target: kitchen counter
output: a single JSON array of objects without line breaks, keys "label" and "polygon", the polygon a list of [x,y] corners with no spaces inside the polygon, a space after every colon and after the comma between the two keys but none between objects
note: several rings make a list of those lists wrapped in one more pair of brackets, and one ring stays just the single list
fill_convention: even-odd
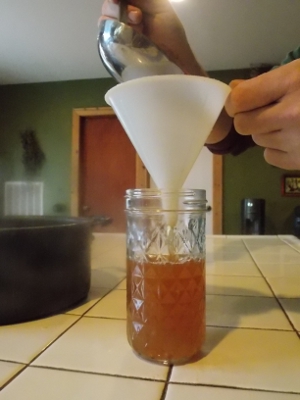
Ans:
[{"label": "kitchen counter", "polygon": [[0,327],[0,400],[143,400],[222,399],[255,400],[300,400],[300,241],[292,236],[207,236],[207,337],[203,350],[203,357],[195,363],[170,368],[145,361],[134,355],[126,340],[126,325],[125,238],[123,234],[113,235],[96,234],[92,246],[92,287],[88,299],[82,304],[62,314],[32,322]]}]

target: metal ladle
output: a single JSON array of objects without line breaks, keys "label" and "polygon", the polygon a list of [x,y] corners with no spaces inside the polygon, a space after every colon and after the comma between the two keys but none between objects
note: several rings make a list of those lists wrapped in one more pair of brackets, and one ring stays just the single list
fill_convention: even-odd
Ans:
[{"label": "metal ladle", "polygon": [[99,26],[98,43],[98,48],[100,57],[105,67],[111,76],[115,78],[118,82],[123,82],[140,77],[155,75],[176,74],[182,74],[182,70],[169,60],[161,50],[144,35],[138,32],[125,23],[127,18],[126,10],[127,6],[122,0],[120,2],[120,11],[119,20],[113,19],[102,19]]}]

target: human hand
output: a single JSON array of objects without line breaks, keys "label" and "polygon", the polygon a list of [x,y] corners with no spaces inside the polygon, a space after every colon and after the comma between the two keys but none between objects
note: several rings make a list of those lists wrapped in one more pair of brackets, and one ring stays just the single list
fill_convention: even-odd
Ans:
[{"label": "human hand", "polygon": [[[188,43],[184,28],[168,0],[127,0],[127,15],[128,19],[127,23],[140,32],[146,35],[157,47],[161,49],[168,58],[186,73],[196,75],[207,75],[197,61]],[[102,7],[102,13],[100,20],[104,18],[118,18],[119,8],[118,9],[119,0],[105,0]]]},{"label": "human hand", "polygon": [[270,164],[283,169],[292,170],[300,169],[300,59],[253,78],[245,81],[233,81],[231,84],[232,90],[226,102],[225,107],[228,114],[234,118],[234,124],[236,131],[243,135],[252,135],[254,142],[260,146],[265,147],[264,156],[266,161]]},{"label": "human hand", "polygon": [[[102,6],[101,17],[100,15],[99,22],[103,19],[118,19],[120,15],[119,14],[120,7],[119,6],[120,1],[118,0],[105,0]],[[139,25],[141,24],[142,20],[142,13],[140,9],[127,5],[126,6],[127,16],[128,20],[127,23],[135,26],[135,29],[139,30]]]}]

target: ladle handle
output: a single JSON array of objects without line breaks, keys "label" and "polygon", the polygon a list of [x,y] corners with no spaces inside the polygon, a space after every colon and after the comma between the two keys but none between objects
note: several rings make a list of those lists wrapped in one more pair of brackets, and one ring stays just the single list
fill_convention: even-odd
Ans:
[{"label": "ladle handle", "polygon": [[119,20],[120,22],[127,23],[127,5],[126,1],[122,0],[120,0],[119,5]]}]

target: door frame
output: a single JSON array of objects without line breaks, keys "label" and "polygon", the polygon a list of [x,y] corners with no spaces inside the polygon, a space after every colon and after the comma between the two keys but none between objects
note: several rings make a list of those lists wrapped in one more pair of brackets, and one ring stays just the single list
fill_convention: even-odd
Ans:
[{"label": "door frame", "polygon": [[[72,132],[71,155],[71,216],[79,216],[79,197],[80,157],[81,118],[90,117],[105,116],[116,115],[111,107],[97,107],[93,108],[75,108],[72,112]],[[213,223],[213,234],[222,234],[223,224],[223,157],[218,155],[213,155],[213,199],[212,203]],[[146,188],[150,186],[150,175],[136,152],[136,177],[135,179],[136,187],[142,188]]]}]

